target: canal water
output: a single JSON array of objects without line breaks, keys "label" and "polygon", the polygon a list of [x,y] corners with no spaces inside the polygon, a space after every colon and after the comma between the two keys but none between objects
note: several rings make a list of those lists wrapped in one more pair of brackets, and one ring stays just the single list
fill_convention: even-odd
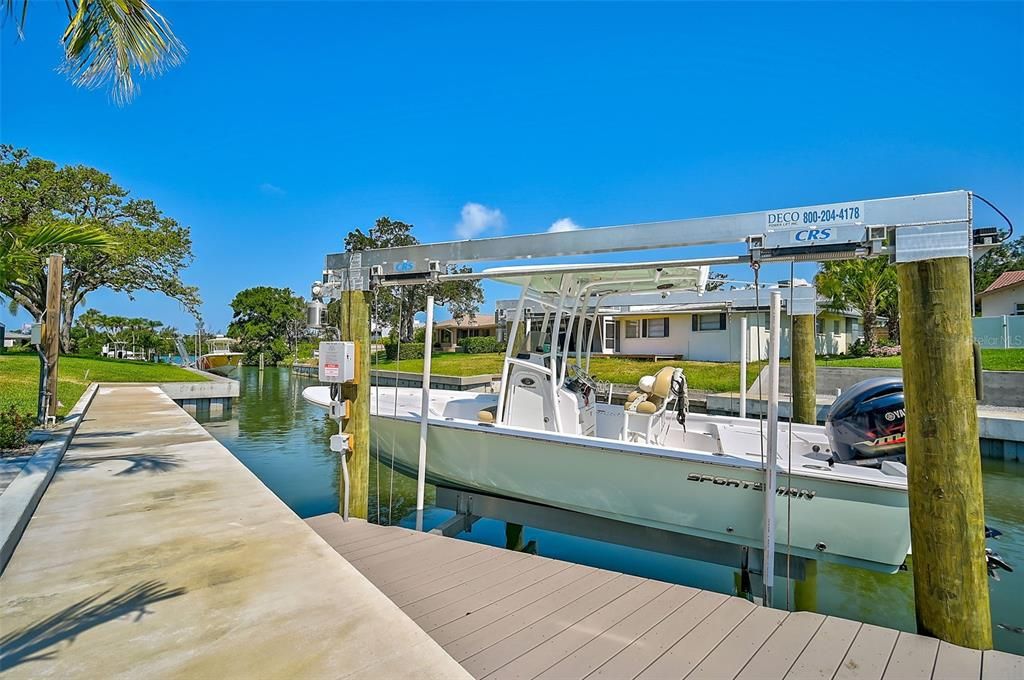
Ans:
[{"label": "canal water", "polygon": [[[240,396],[230,414],[218,419],[199,417],[201,423],[302,518],[339,510],[339,472],[337,456],[329,450],[328,439],[337,429],[323,411],[301,400],[302,390],[317,380],[293,374],[286,368],[266,369],[261,376],[257,369],[244,367],[240,375]],[[1004,535],[988,544],[1018,569],[1013,573],[1000,572],[1000,581],[989,580],[995,648],[1024,655],[1024,464],[983,459],[986,515],[988,524],[1001,530]],[[734,569],[528,527],[522,532],[521,547],[545,556],[726,593],[736,592],[736,573]],[[882,574],[823,562],[818,566],[816,604],[818,612],[910,631],[914,629],[912,573]],[[415,481],[391,470],[386,457],[370,466],[370,521],[411,525],[415,499]],[[500,546],[506,546],[505,522],[483,518],[459,538]],[[425,515],[428,528],[449,518],[452,512],[434,508]],[[428,487],[427,502],[433,502],[433,489]],[[781,582],[776,590],[786,592]]]}]

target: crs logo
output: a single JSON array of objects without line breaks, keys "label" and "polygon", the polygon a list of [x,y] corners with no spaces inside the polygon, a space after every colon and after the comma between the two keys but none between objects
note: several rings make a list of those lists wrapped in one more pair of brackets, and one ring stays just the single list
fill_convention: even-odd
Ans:
[{"label": "crs logo", "polygon": [[822,241],[826,241],[832,238],[832,233],[831,228],[815,228],[813,229],[805,229],[797,231],[794,235],[794,240],[798,242]]},{"label": "crs logo", "polygon": [[407,260],[403,260],[403,261],[395,263],[393,267],[395,272],[408,272],[412,271],[415,267],[414,263]]}]

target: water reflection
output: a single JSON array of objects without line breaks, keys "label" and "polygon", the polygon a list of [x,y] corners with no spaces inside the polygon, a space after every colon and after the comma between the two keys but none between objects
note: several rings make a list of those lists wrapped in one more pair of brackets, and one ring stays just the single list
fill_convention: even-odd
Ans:
[{"label": "water reflection", "polygon": [[[228,419],[203,424],[275,493],[302,518],[338,510],[340,474],[336,455],[329,450],[329,437],[338,430],[322,410],[303,402],[300,391],[316,379],[292,374],[286,369],[268,368],[261,375],[257,368],[243,368],[240,374],[240,397]],[[533,552],[545,556],[726,593],[736,593],[739,573],[730,568],[528,527],[519,528],[494,519],[481,519],[461,539]],[[1024,635],[1013,631],[1024,625],[1024,464],[984,459],[983,465],[987,522],[1005,533],[990,544],[1018,571],[1001,574],[1000,582],[991,582],[991,605],[994,623],[993,634],[996,648],[1024,654]],[[888,575],[822,562],[817,569],[817,586],[811,599],[819,612],[904,630],[914,630],[913,583],[910,571]],[[415,481],[393,469],[387,456],[371,460],[369,480],[370,521],[414,526]],[[428,529],[450,518],[452,512],[432,507],[425,513],[424,524]],[[780,578],[775,587],[785,598],[786,582]],[[427,505],[434,503],[434,489],[427,485]],[[792,588],[788,591],[791,602],[803,599]]]}]

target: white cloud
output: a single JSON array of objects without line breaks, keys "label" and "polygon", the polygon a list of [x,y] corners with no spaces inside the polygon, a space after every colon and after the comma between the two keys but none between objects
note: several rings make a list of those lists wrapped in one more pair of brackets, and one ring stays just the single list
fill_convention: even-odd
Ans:
[{"label": "white cloud", "polygon": [[271,196],[282,196],[286,194],[286,190],[269,182],[265,182],[259,185],[259,189],[263,194]]},{"label": "white cloud", "polygon": [[459,237],[466,239],[474,238],[489,229],[501,229],[505,224],[505,219],[500,210],[489,208],[479,203],[469,202],[464,205],[461,210],[461,218],[455,229]]},{"label": "white cloud", "polygon": [[582,228],[582,227],[574,222],[571,218],[566,217],[557,220],[551,224],[547,231],[550,233],[555,232],[561,232],[578,230]]}]

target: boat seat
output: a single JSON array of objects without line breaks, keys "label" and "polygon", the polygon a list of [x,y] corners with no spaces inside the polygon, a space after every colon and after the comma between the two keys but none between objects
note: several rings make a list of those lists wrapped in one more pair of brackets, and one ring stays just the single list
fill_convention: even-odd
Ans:
[{"label": "boat seat", "polygon": [[[653,376],[644,376],[638,383],[638,388],[628,395],[624,408],[623,434],[625,439],[636,441],[640,439],[650,442],[652,438],[652,426],[657,416],[664,413],[672,394],[672,378],[675,371],[675,367],[664,367]],[[630,418],[641,419],[640,427],[631,427]]]},{"label": "boat seat", "polygon": [[477,415],[478,422],[485,423],[494,423],[496,418],[497,406],[488,407],[479,411]]}]

